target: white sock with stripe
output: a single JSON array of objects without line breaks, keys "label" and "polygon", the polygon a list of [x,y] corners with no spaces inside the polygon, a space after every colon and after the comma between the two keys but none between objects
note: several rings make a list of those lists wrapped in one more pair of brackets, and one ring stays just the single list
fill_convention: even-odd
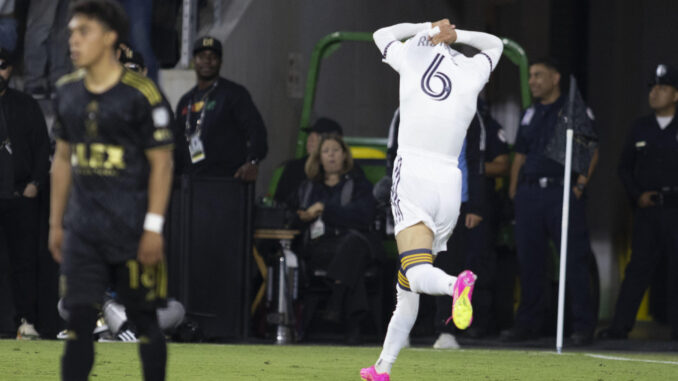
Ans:
[{"label": "white sock with stripe", "polygon": [[452,296],[455,282],[457,278],[449,275],[440,269],[435,267],[427,263],[412,267],[407,270],[406,276],[409,281],[410,288],[413,292],[431,295],[447,295]]}]

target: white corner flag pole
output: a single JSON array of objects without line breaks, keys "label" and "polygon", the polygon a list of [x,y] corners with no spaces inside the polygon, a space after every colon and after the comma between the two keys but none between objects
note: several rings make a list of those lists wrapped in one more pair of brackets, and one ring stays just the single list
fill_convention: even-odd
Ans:
[{"label": "white corner flag pole", "polygon": [[571,180],[572,152],[573,131],[571,127],[566,130],[566,148],[565,165],[564,182],[563,201],[561,230],[560,263],[559,281],[558,304],[557,327],[557,334],[556,349],[559,354],[562,352],[563,339],[564,317],[565,288],[568,239],[569,215]]}]

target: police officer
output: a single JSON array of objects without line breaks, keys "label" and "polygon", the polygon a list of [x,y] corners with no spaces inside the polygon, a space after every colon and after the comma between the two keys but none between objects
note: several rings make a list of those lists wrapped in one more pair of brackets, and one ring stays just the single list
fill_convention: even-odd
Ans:
[{"label": "police officer", "polygon": [[636,120],[629,134],[620,159],[619,174],[634,208],[631,259],[627,266],[617,302],[615,313],[611,326],[598,333],[600,339],[625,339],[634,324],[636,314],[644,293],[651,281],[658,264],[663,256],[668,256],[667,282],[669,301],[669,317],[672,327],[672,340],[678,340],[678,259],[678,122],[675,117],[678,94],[678,69],[662,63],[655,68],[648,100],[653,113]]},{"label": "police officer", "polygon": [[177,107],[175,129],[176,146],[175,153],[175,167],[178,174],[191,174],[200,176],[233,177],[248,182],[255,182],[258,172],[258,163],[266,156],[268,148],[264,123],[246,88],[219,76],[222,59],[222,45],[216,38],[207,36],[199,39],[194,43],[193,55],[198,82],[196,86],[187,92],[180,100]]},{"label": "police officer", "polygon": [[[538,101],[525,111],[520,125],[515,146],[515,157],[512,166],[509,194],[515,204],[515,234],[521,286],[521,299],[514,327],[501,333],[504,341],[520,341],[538,337],[544,323],[545,311],[544,279],[546,271],[545,263],[549,254],[548,239],[552,240],[556,248],[560,247],[564,165],[544,156],[543,149],[553,136],[559,115],[563,110],[566,100],[560,89],[561,73],[555,62],[549,59],[534,62],[530,67],[529,83],[532,96]],[[593,309],[588,271],[588,261],[590,250],[589,236],[587,228],[583,193],[595,165],[595,157],[587,173],[572,174],[573,186],[571,195],[567,267],[567,294],[571,299],[573,322],[573,342],[577,345],[590,343],[596,323]]]},{"label": "police officer", "polygon": [[39,204],[38,193],[45,189],[48,174],[49,160],[49,141],[46,124],[40,107],[32,97],[8,87],[9,80],[13,69],[10,54],[0,47],[0,234],[3,233],[8,246],[13,285],[15,307],[20,323],[17,333],[17,339],[34,338],[38,336],[34,326],[36,317],[38,245],[39,239]]}]

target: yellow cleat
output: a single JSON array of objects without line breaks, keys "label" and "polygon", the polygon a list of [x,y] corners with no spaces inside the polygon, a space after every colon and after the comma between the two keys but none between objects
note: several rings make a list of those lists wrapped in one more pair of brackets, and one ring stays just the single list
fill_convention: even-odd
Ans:
[{"label": "yellow cleat", "polygon": [[474,286],[477,276],[469,270],[464,270],[458,277],[454,287],[453,297],[452,314],[451,319],[453,320],[456,327],[462,330],[466,329],[471,325],[473,318],[473,309],[471,299]]}]

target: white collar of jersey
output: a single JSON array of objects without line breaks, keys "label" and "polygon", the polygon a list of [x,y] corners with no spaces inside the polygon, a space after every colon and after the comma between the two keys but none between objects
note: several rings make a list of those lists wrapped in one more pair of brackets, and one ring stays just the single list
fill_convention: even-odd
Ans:
[{"label": "white collar of jersey", "polygon": [[447,51],[450,56],[450,58],[455,65],[458,65],[455,59],[457,56],[461,55],[461,53],[453,49],[448,45],[444,44],[444,47]]}]

